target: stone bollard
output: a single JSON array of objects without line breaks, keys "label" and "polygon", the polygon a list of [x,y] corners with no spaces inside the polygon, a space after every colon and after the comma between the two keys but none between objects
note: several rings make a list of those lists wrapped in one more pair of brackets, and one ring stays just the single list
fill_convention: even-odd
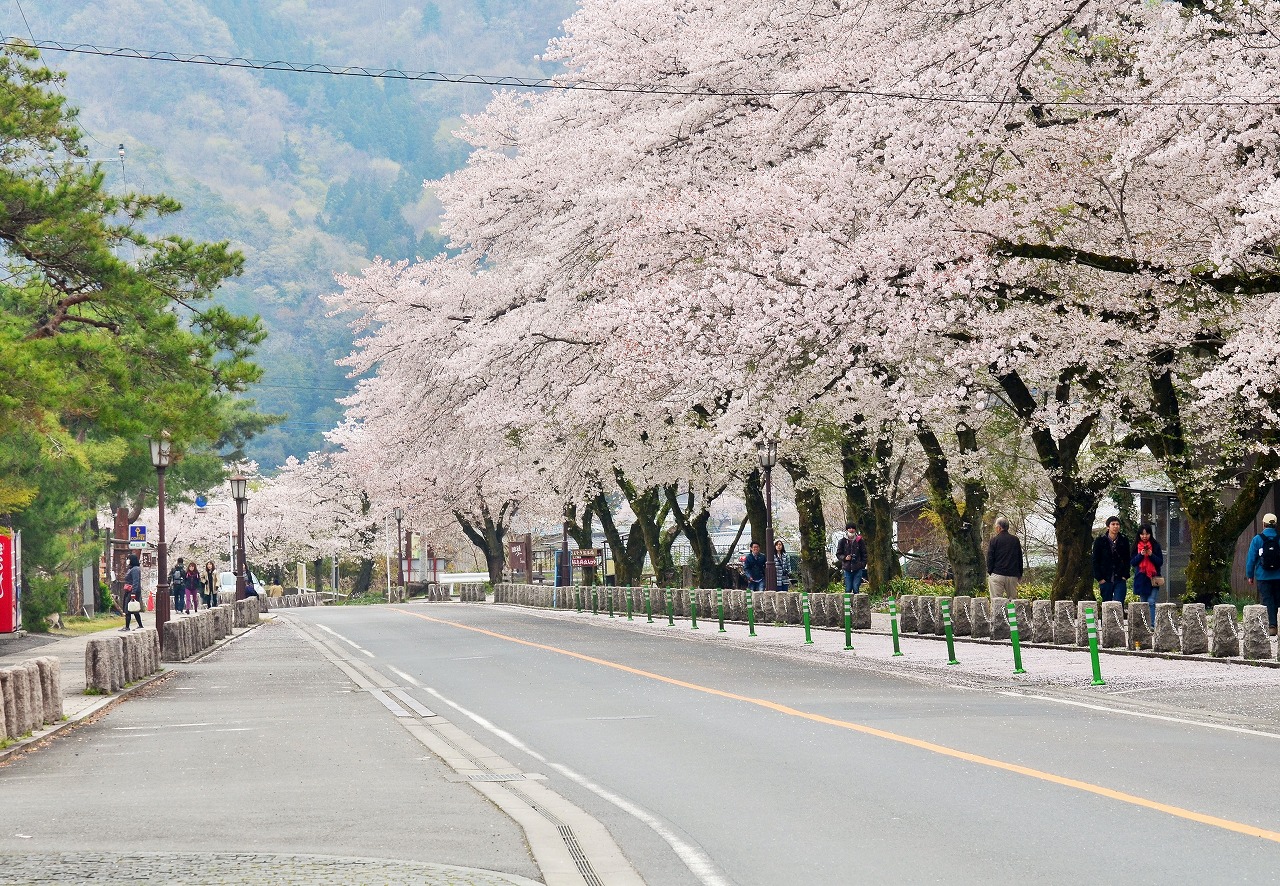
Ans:
[{"label": "stone bollard", "polygon": [[1053,601],[1045,599],[1037,599],[1032,601],[1032,620],[1027,635],[1029,642],[1045,644],[1053,642]]},{"label": "stone bollard", "polygon": [[990,599],[985,597],[975,597],[970,602],[970,612],[971,636],[978,638],[990,638],[992,629],[990,610]]},{"label": "stone bollard", "polygon": [[1184,605],[1182,613],[1182,654],[1206,654],[1209,650],[1209,640],[1206,610],[1204,603],[1193,603]]},{"label": "stone bollard", "polygon": [[[869,594],[862,593],[852,594],[852,628],[858,630],[869,630],[872,626],[872,612]],[[843,594],[832,595],[836,599],[840,612],[840,625],[843,625]]]},{"label": "stone bollard", "polygon": [[972,598],[967,595],[959,595],[953,598],[951,605],[951,617],[954,636],[971,636],[972,628],[970,617],[970,606]]},{"label": "stone bollard", "polygon": [[777,599],[782,592],[761,591],[754,595],[755,616],[757,624],[771,624],[777,621],[782,621],[778,614]]},{"label": "stone bollard", "polygon": [[995,640],[1009,640],[1011,636],[1011,631],[1007,613],[1008,599],[1003,597],[991,597],[990,601],[991,609],[991,637]]},{"label": "stone bollard", "polygon": [[787,624],[800,624],[802,620],[802,612],[801,595],[797,592],[786,592],[783,596],[786,602],[785,611],[785,618],[780,619]]},{"label": "stone bollard", "polygon": [[[740,621],[745,620],[745,610],[744,595],[742,591],[725,589],[724,598],[727,618],[734,621]],[[644,614],[643,592],[638,597],[637,613]]]},{"label": "stone bollard", "polygon": [[[1155,651],[1169,653],[1182,653],[1181,639],[1175,619],[1178,605],[1171,603],[1157,603],[1152,646]],[[1270,651],[1268,644],[1268,656]]]},{"label": "stone bollard", "polygon": [[899,627],[901,633],[917,633],[919,628],[918,613],[918,595],[904,594],[897,599],[897,607],[899,615]]},{"label": "stone bollard", "polygon": [[9,738],[16,738],[21,734],[18,710],[18,702],[15,696],[16,689],[14,679],[9,668],[0,668],[0,695],[3,699],[3,712],[6,733]]},{"label": "stone bollard", "polygon": [[1101,627],[1099,633],[1100,648],[1125,648],[1127,644],[1123,621],[1123,605],[1117,601],[1105,601],[1102,605]]},{"label": "stone bollard", "polygon": [[7,669],[8,678],[12,688],[14,703],[13,707],[15,724],[11,732],[15,737],[23,735],[31,731],[30,694],[28,684],[29,677],[25,667],[18,665]]},{"label": "stone bollard", "polygon": [[1087,614],[1091,608],[1094,612],[1096,617],[1100,605],[1096,600],[1089,599],[1077,602],[1075,622],[1076,626],[1075,645],[1087,648],[1089,644],[1088,637]]},{"label": "stone bollard", "polygon": [[1074,644],[1076,636],[1075,622],[1073,615],[1076,608],[1074,601],[1066,600],[1055,601],[1052,635],[1052,642],[1057,645],[1067,645]]},{"label": "stone bollard", "polygon": [[1020,644],[1022,640],[1022,626],[1025,624],[1030,624],[1032,620],[1032,601],[1028,599],[1017,598],[1011,600],[1015,607],[1015,612],[1020,634]]},{"label": "stone bollard", "polygon": [[45,707],[44,711],[45,723],[51,725],[60,721],[63,717],[63,699],[61,683],[60,660],[51,656],[46,656],[35,659],[40,673]]},{"label": "stone bollard", "polygon": [[27,671],[29,701],[30,721],[32,730],[38,730],[43,726],[45,718],[45,710],[43,686],[39,666],[32,660],[28,660],[19,665]]},{"label": "stone bollard", "polygon": [[181,630],[179,622],[169,621],[162,626],[162,647],[161,660],[166,661],[181,661],[183,657],[181,646]]},{"label": "stone bollard", "polygon": [[1270,659],[1272,654],[1268,628],[1269,624],[1266,605],[1253,604],[1245,606],[1243,612],[1243,636],[1242,649],[1244,658],[1252,660]]},{"label": "stone bollard", "polygon": [[[936,633],[935,618],[936,597],[929,595],[922,595],[917,598],[917,633],[929,635]],[[940,615],[940,608],[937,609]]]},{"label": "stone bollard", "polygon": [[[3,683],[0,682],[0,744],[12,737],[17,737],[9,735],[9,706],[5,699],[5,695],[2,689]],[[3,672],[0,670],[0,681],[3,680]]]},{"label": "stone bollard", "polygon": [[937,636],[945,636],[945,627],[942,614],[942,597],[938,596],[932,596],[928,598],[928,604],[933,624],[933,634]]},{"label": "stone bollard", "polygon": [[1212,656],[1217,657],[1232,657],[1241,655],[1240,640],[1237,630],[1235,605],[1230,604],[1219,604],[1214,606],[1213,619]]},{"label": "stone bollard", "polygon": [[1129,605],[1127,648],[1134,650],[1143,650],[1150,649],[1152,645],[1153,635],[1151,627],[1147,622],[1149,604],[1142,602],[1136,602]]}]

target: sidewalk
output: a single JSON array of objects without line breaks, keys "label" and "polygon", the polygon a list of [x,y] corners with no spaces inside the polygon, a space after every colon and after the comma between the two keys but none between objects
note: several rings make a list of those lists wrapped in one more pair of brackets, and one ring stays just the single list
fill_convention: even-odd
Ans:
[{"label": "sidewalk", "polygon": [[274,619],[196,661],[172,665],[173,677],[141,690],[107,716],[74,729],[40,750],[0,765],[0,883],[73,883],[101,877],[132,883],[342,883],[409,882],[440,886],[510,886],[540,878],[519,827],[467,784],[448,780],[443,764],[428,753],[369,692],[360,691],[290,624]]}]

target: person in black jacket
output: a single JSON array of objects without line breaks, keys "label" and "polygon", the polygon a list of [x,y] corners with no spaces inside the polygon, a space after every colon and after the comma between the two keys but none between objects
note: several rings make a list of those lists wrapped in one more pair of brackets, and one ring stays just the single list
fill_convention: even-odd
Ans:
[{"label": "person in black jacket", "polygon": [[1106,532],[1095,540],[1092,558],[1093,577],[1098,584],[1102,601],[1116,600],[1123,605],[1127,592],[1127,583],[1131,569],[1131,552],[1129,539],[1121,533],[1121,526],[1118,516],[1109,516],[1106,521]]},{"label": "person in black jacket", "polygon": [[[125,579],[123,598],[121,604],[125,617],[125,624],[121,631],[128,633],[132,619],[136,619],[138,628],[142,629],[141,611],[143,607],[142,582],[142,574],[137,555],[130,555],[128,561],[128,567]],[[137,611],[132,611],[129,604],[135,600],[137,604]]]},{"label": "person in black jacket", "polygon": [[868,560],[865,542],[854,523],[850,522],[846,526],[846,536],[838,541],[836,552],[837,561],[842,571],[845,591],[857,593],[865,577],[865,570]]},{"label": "person in black jacket", "polygon": [[1023,574],[1023,555],[1019,539],[1010,533],[1008,519],[1002,516],[995,521],[996,533],[989,542],[986,557],[989,594],[992,598],[1001,597],[1008,599],[1017,599],[1017,585]]}]

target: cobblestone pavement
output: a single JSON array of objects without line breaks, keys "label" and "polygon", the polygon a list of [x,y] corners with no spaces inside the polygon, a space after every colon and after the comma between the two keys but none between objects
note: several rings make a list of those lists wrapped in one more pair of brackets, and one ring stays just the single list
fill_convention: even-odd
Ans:
[{"label": "cobblestone pavement", "polygon": [[105,882],[123,884],[278,884],[282,886],[375,886],[379,884],[420,884],[424,886],[533,886],[534,881],[496,872],[426,863],[351,857],[241,853],[114,853],[89,851],[53,853],[0,853],[0,884],[59,884]]}]

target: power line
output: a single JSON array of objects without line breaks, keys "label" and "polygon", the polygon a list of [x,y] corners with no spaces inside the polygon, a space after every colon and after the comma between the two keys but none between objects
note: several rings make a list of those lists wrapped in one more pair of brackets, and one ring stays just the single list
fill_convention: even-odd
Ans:
[{"label": "power line", "polygon": [[[32,29],[21,3],[21,0],[13,0],[16,6],[33,44],[37,43]],[[107,147],[86,130],[82,128],[81,131],[91,140],[103,148]],[[61,94],[61,86],[57,85],[58,90]],[[9,45],[10,41],[5,41],[6,45]],[[123,156],[121,162],[123,170]]]},{"label": "power line", "polygon": [[1227,96],[1195,100],[1153,100],[1110,97],[1059,99],[1020,94],[992,95],[931,94],[839,86],[792,89],[698,86],[599,82],[558,78],[531,78],[509,75],[462,74],[353,66],[337,66],[281,60],[267,60],[182,53],[48,41],[29,42],[16,38],[3,38],[0,46],[22,47],[76,54],[203,66],[392,80],[548,90],[624,93],[697,97],[794,97],[816,95],[836,95],[934,103],[1095,108],[1134,107],[1183,107],[1280,106],[1280,98],[1269,96]]}]

